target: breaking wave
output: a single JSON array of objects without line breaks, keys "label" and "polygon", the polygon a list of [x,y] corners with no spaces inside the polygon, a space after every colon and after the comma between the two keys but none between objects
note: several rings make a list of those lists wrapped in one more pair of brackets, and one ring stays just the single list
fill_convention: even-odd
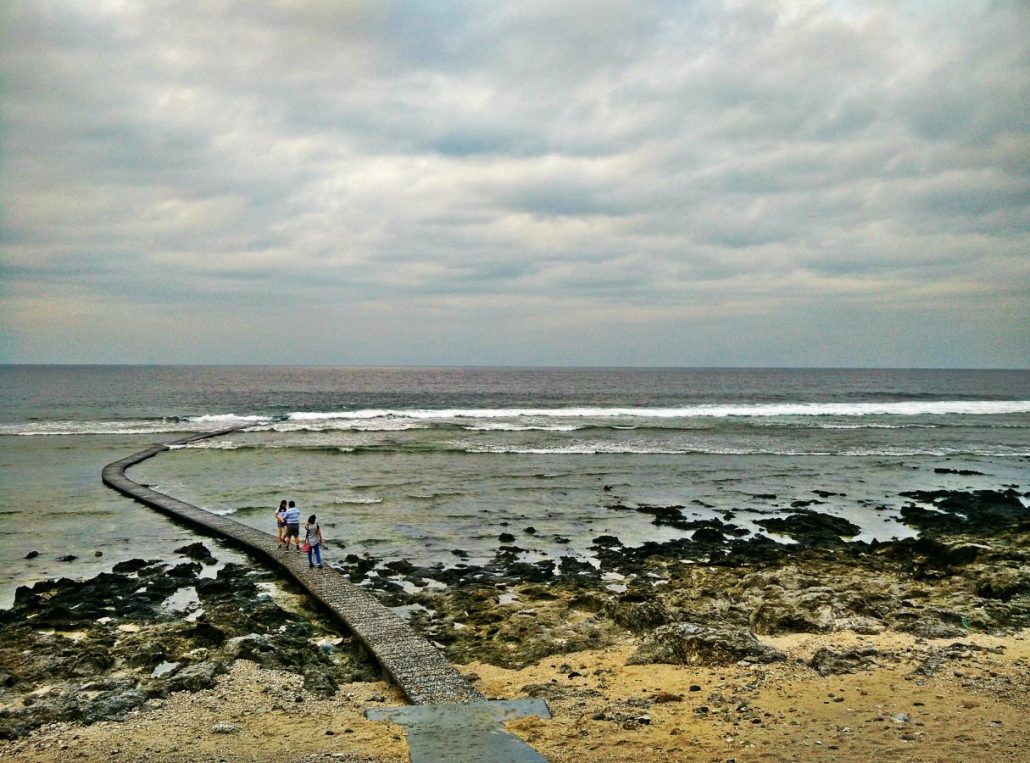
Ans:
[{"label": "breaking wave", "polygon": [[[712,419],[768,420],[776,418],[790,420],[830,417],[853,419],[857,417],[985,416],[1030,414],[1030,400],[994,401],[944,401],[927,401],[827,403],[773,403],[663,407],[608,407],[393,409],[368,409],[328,412],[294,412],[284,416],[221,414],[113,421],[61,420],[1,424],[0,435],[122,435],[204,431],[217,428],[244,427],[250,431],[303,432],[348,431],[402,431],[431,428],[452,428],[473,431],[544,431],[567,432],[591,428],[627,429],[652,426],[683,428],[686,421]],[[821,428],[910,428],[954,425],[954,418],[949,422],[819,422],[812,425]],[[1006,422],[1000,425],[1022,429],[1022,424]]]}]

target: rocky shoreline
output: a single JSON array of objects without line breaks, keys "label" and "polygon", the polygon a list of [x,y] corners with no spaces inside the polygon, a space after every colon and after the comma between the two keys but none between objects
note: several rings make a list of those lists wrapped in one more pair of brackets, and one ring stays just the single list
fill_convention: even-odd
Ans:
[{"label": "rocky shoreline", "polygon": [[[721,519],[685,523],[679,507],[611,505],[612,511],[636,511],[652,516],[653,523],[692,531],[692,538],[627,548],[613,535],[594,538],[597,565],[566,556],[558,562],[527,562],[535,530],[513,528],[499,537],[496,556],[486,565],[469,565],[455,548],[455,566],[417,567],[409,563],[348,555],[339,566],[353,581],[367,586],[388,606],[397,607],[455,663],[519,670],[578,653],[620,653],[624,666],[685,665],[710,670],[725,666],[793,665],[798,659],[775,645],[778,639],[796,634],[867,636],[898,634],[918,640],[1013,634],[1030,627],[1030,514],[1016,485],[994,491],[911,493],[900,520],[919,530],[920,537],[878,544],[848,540],[858,530],[845,520],[818,512],[820,493],[761,525],[796,542],[786,546],[739,530],[730,511]],[[347,633],[325,619],[299,594],[275,597],[274,577],[256,566],[217,563],[206,546],[198,543],[177,550],[186,560],[172,565],[134,559],[88,581],[57,580],[18,589],[13,608],[0,612],[0,739],[15,740],[48,723],[90,725],[153,709],[175,693],[209,691],[241,660],[303,677],[299,697],[330,697],[341,684],[377,680],[378,669],[358,656]],[[804,668],[821,676],[848,675],[903,658],[869,645],[828,646],[804,660]],[[914,669],[927,676],[970,653],[970,646],[924,650]],[[552,682],[522,687],[528,695],[560,699]],[[565,666],[562,681],[575,679],[576,668]]]},{"label": "rocky shoreline", "polygon": [[112,570],[85,581],[62,579],[18,588],[12,609],[0,610],[0,739],[15,739],[44,724],[66,722],[89,724],[102,720],[123,719],[132,711],[149,707],[175,692],[193,692],[212,688],[237,660],[247,659],[263,667],[302,674],[304,691],[319,696],[333,695],[339,684],[379,678],[379,667],[359,657],[348,634],[321,616],[298,592],[293,603],[275,599],[275,576],[255,566],[218,563],[204,544],[196,543],[176,550],[190,561],[172,565],[139,559],[118,563]]},{"label": "rocky shoreline", "polygon": [[[707,640],[738,644],[724,659],[769,659],[753,636],[850,631],[867,635],[892,630],[926,638],[953,638],[972,633],[1007,634],[1030,626],[1030,513],[1014,486],[998,491],[915,493],[902,512],[903,520],[920,530],[920,537],[881,543],[847,542],[848,522],[800,506],[788,517],[764,522],[797,542],[786,546],[759,535],[746,539],[728,518],[689,523],[693,538],[628,548],[612,535],[594,539],[598,567],[572,557],[533,563],[519,561],[526,552],[508,533],[489,565],[420,568],[403,561],[383,564],[371,557],[347,556],[342,566],[355,582],[366,581],[387,605],[408,608],[417,627],[442,647],[452,662],[484,661],[517,669],[550,655],[607,647],[625,639],[627,632],[645,641],[637,660],[694,662],[692,642],[704,661]],[[644,506],[630,509],[653,515],[655,525],[675,523],[681,508]],[[532,527],[522,533],[531,544]]]}]

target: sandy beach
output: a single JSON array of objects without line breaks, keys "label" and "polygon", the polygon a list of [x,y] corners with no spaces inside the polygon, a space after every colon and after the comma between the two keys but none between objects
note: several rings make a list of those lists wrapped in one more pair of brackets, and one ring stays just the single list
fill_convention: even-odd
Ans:
[{"label": "sandy beach", "polygon": [[[974,636],[957,640],[926,640],[904,635],[802,634],[765,640],[787,654],[787,661],[759,667],[626,666],[634,644],[549,658],[521,670],[507,670],[477,662],[462,668],[490,698],[544,696],[553,714],[552,720],[522,719],[509,728],[552,761],[712,761],[895,760],[899,761],[1030,760],[1030,633],[1026,631],[1007,637]],[[400,694],[382,682],[345,684],[331,700],[306,696],[300,678],[290,673],[261,669],[250,661],[239,661],[213,690],[174,694],[118,722],[102,722],[86,727],[59,723],[0,747],[0,759],[28,761],[109,760],[134,761],[406,761],[406,748],[400,728],[363,719],[367,707],[402,704]],[[820,648],[877,650],[875,660],[855,673],[822,676],[807,664]],[[946,654],[931,676],[918,669]]]}]

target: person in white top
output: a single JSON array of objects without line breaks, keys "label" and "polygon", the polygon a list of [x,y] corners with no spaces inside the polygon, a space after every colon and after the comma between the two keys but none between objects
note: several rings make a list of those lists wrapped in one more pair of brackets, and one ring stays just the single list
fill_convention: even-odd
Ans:
[{"label": "person in white top", "polygon": [[320,549],[323,539],[322,534],[315,515],[311,515],[308,520],[305,526],[305,544],[308,556],[309,568],[317,566],[312,561],[312,555],[313,553],[319,569],[323,567],[320,555]]}]

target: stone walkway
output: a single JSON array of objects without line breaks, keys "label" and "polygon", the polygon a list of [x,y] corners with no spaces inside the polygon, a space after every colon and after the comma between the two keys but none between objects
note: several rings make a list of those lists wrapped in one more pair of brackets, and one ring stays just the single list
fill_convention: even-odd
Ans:
[{"label": "stone walkway", "polygon": [[[430,705],[437,708],[428,716],[399,709],[371,717],[407,725],[412,763],[453,760],[453,738],[449,748],[437,750],[432,743],[434,728],[461,727],[465,732],[465,760],[545,761],[531,748],[502,730],[499,721],[511,718],[514,707],[520,710],[517,714],[550,717],[543,701],[525,700],[501,704],[487,701],[432,645],[413,630],[409,624],[331,567],[310,569],[306,554],[277,550],[276,537],[224,516],[219,516],[130,480],[124,473],[127,468],[178,445],[236,432],[244,426],[195,435],[152,447],[105,466],[102,472],[103,483],[115,490],[175,518],[202,528],[262,557],[285,572],[341,619],[413,705]],[[480,720],[495,717],[494,726]]]}]

